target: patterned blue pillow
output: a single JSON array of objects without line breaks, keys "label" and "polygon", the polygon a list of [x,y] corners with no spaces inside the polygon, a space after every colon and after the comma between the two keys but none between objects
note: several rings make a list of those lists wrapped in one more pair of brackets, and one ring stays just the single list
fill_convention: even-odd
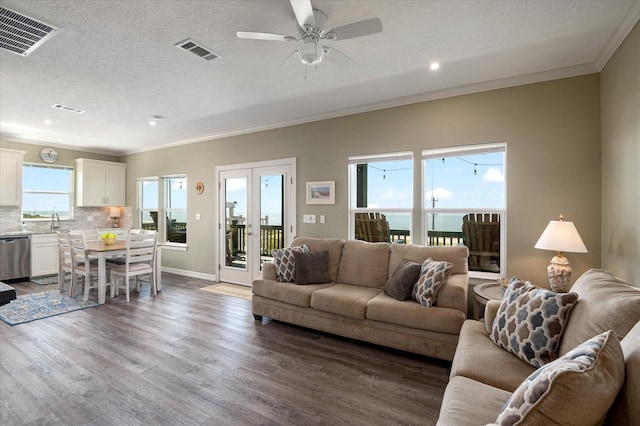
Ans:
[{"label": "patterned blue pillow", "polygon": [[623,352],[617,336],[613,331],[607,331],[583,343],[556,360],[541,367],[524,380],[514,392],[499,413],[496,424],[503,426],[511,426],[515,424],[551,424],[576,425],[599,424],[613,403],[623,383],[625,374],[625,364]]},{"label": "patterned blue pillow", "polygon": [[419,303],[426,307],[435,306],[437,293],[441,287],[445,285],[451,272],[453,264],[445,261],[435,261],[428,257],[422,264],[418,281],[415,285],[412,292],[412,298]]},{"label": "patterned blue pillow", "polygon": [[525,283],[514,277],[506,290],[499,309],[493,323],[490,338],[495,344],[512,353],[537,368],[557,358],[557,352],[562,334],[569,318],[570,313],[578,299],[578,295],[574,293],[558,293],[532,285],[529,282]]},{"label": "patterned blue pillow", "polygon": [[278,281],[285,282],[295,282],[295,258],[293,253],[296,251],[303,252],[310,252],[306,244],[301,246],[298,246],[280,249],[275,249],[271,252],[276,269]]}]

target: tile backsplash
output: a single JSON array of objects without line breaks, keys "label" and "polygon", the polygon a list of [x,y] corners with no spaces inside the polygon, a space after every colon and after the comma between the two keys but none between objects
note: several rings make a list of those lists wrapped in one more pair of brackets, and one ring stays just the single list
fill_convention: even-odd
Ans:
[{"label": "tile backsplash", "polygon": [[[96,228],[112,228],[111,220],[108,216],[109,212],[109,207],[73,207],[73,219],[68,220],[64,219],[60,221],[60,230],[74,230]],[[20,207],[10,206],[0,206],[0,234],[13,231],[19,231],[22,223],[22,213]],[[51,220],[25,220],[28,231],[35,232],[45,232],[51,230]],[[122,216],[119,220],[119,228],[130,228],[133,224],[133,208],[129,207],[122,207],[121,212]]]}]

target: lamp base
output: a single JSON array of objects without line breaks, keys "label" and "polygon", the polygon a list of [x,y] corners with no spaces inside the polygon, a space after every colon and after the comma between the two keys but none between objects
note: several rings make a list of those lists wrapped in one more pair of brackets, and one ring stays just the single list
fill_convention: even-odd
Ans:
[{"label": "lamp base", "polygon": [[112,222],[112,228],[118,228],[119,226],[119,218],[117,217],[113,217],[111,218]]},{"label": "lamp base", "polygon": [[552,258],[551,263],[547,268],[548,277],[551,289],[556,292],[563,293],[568,292],[570,287],[570,281],[572,269],[567,258],[560,252]]}]

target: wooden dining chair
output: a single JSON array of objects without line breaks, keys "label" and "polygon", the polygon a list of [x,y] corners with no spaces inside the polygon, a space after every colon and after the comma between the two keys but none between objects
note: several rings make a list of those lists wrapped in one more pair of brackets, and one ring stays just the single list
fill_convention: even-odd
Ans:
[{"label": "wooden dining chair", "polygon": [[84,301],[88,301],[90,289],[98,287],[98,264],[96,259],[90,259],[88,254],[86,245],[87,241],[86,233],[82,232],[69,232],[69,238],[72,260],[72,280],[71,287],[74,291],[79,282],[82,281],[84,285]]},{"label": "wooden dining chair", "polygon": [[70,278],[69,281],[69,294],[72,298],[74,294],[73,279],[73,264],[70,239],[68,232],[57,232],[58,262],[58,289],[60,292],[64,292],[64,287],[67,281],[66,277],[68,272]]},{"label": "wooden dining chair", "polygon": [[[126,297],[126,301],[130,302],[130,279],[135,276],[136,290],[140,292],[141,275],[149,275],[152,295],[157,295],[156,276],[155,260],[157,236],[156,231],[147,231],[139,233],[130,231],[127,236],[126,245],[125,264],[112,266],[110,271],[111,293],[112,297],[119,294],[121,288],[125,290]],[[119,283],[118,278],[122,278],[122,284]]]}]

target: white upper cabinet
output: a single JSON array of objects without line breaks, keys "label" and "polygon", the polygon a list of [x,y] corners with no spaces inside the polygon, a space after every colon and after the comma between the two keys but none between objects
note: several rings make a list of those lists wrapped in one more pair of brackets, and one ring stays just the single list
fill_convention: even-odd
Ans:
[{"label": "white upper cabinet", "polygon": [[126,164],[94,160],[84,159],[76,159],[76,206],[81,207],[112,206],[124,206],[126,202]]},{"label": "white upper cabinet", "polygon": [[21,151],[1,148],[0,151],[0,205],[5,206],[21,206],[22,198],[22,172],[23,158],[25,151]]}]

